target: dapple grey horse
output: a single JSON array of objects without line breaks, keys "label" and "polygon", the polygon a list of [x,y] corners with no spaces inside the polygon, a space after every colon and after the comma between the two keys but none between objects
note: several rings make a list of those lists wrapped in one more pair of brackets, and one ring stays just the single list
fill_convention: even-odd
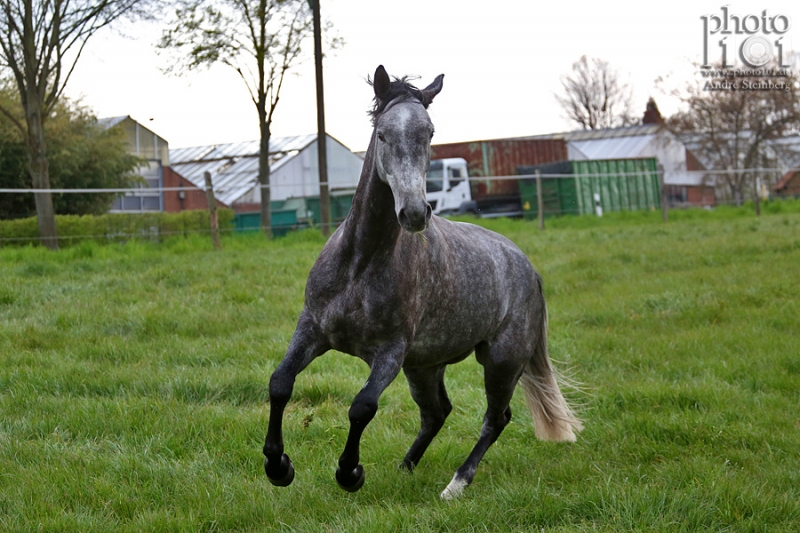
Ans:
[{"label": "dapple grey horse", "polygon": [[371,112],[374,128],[357,189],[347,218],[326,243],[308,277],[304,307],[286,355],[272,375],[269,386],[270,416],[264,449],[266,475],[275,486],[288,486],[294,479],[294,466],[284,451],[282,420],[297,374],[330,348],[356,356],[370,365],[370,375],[349,409],[350,429],[335,478],[343,490],[358,491],[366,479],[359,458],[361,434],[377,412],[379,396],[402,370],[421,415],[421,429],[400,466],[412,471],[452,410],[443,379],[446,366],[462,361],[474,351],[478,362],[483,366],[487,406],[478,443],[440,496],[445,499],[457,497],[473,480],[478,463],[511,419],[510,401],[517,383],[521,384],[534,420],[536,436],[545,440],[572,441],[582,426],[562,395],[547,352],[547,320],[541,280],[525,255],[508,239],[477,226],[434,217],[425,196],[425,181],[430,162],[430,144],[434,129],[426,109],[443,87],[443,74],[421,91],[402,78],[392,81],[380,65],[372,81],[376,101]]}]

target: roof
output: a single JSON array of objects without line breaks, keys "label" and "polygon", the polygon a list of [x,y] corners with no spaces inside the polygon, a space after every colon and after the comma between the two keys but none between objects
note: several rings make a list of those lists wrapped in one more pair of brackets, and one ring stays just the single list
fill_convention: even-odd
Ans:
[{"label": "roof", "polygon": [[109,129],[119,124],[130,117],[126,115],[126,116],[109,117],[101,118],[97,119],[97,124],[101,127],[105,129]]},{"label": "roof", "polygon": [[800,167],[800,134],[794,134],[785,136],[777,139],[773,139],[768,142],[775,154],[782,164],[790,168],[796,168]]},{"label": "roof", "polygon": [[800,171],[794,170],[786,172],[776,184],[772,186],[772,190],[779,192],[783,189],[787,187],[792,180],[800,175]]},{"label": "roof", "polygon": [[563,139],[567,144],[570,160],[577,159],[623,159],[641,157],[644,150],[659,134],[667,130],[660,124],[646,124],[613,128],[589,130],[579,130],[529,137],[525,139]]},{"label": "roof", "polygon": [[127,137],[129,152],[146,160],[160,162],[164,165],[169,165],[169,158],[168,141],[128,115],[123,116],[109,117],[96,119],[98,127],[108,130],[113,128],[124,130]]},{"label": "roof", "polygon": [[[706,135],[702,133],[697,133],[682,135],[680,139],[688,149],[694,153],[706,168],[724,168],[728,162],[720,157],[716,149],[712,150],[711,147],[724,147],[723,141],[728,143],[723,155],[731,159],[734,152],[734,142],[739,139],[749,148],[748,144],[753,135],[751,131],[744,130],[737,133],[719,134],[717,140],[713,141]],[[790,134],[778,138],[761,140],[759,148],[760,155],[767,158],[768,162],[761,164],[765,166],[773,166],[784,169],[796,168],[800,167],[800,134]]]},{"label": "roof", "polygon": [[97,124],[105,129],[109,129],[122,123],[128,121],[137,128],[157,137],[166,143],[167,141],[162,137],[140,122],[128,115],[124,116],[97,118]]},{"label": "roof", "polygon": [[[260,141],[245,142],[170,149],[171,166],[182,176],[199,188],[205,189],[204,173],[209,172],[212,177],[216,198],[226,205],[230,205],[257,185]],[[270,170],[274,172],[318,139],[316,134],[305,135],[270,139],[269,150]]]},{"label": "roof", "polygon": [[587,130],[578,130],[525,137],[522,139],[562,139],[568,142],[575,141],[579,141],[605,139],[655,134],[664,129],[663,125],[655,124],[627,126],[614,128]]},{"label": "roof", "polygon": [[571,140],[567,143],[571,159],[577,159],[572,152],[575,151],[583,156],[584,159],[626,159],[640,157],[647,147],[655,138],[655,134],[641,135],[618,137],[577,140]]},{"label": "roof", "polygon": [[616,139],[630,137],[654,135],[667,129],[663,125],[657,124],[647,124],[643,125],[638,125],[614,128],[590,130],[578,130],[561,134],[566,141],[571,142],[576,142],[594,140]]}]

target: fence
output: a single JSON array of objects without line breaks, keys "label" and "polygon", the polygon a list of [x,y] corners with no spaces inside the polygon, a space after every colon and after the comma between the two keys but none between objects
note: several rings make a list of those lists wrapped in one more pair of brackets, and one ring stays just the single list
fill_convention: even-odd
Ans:
[{"label": "fence", "polygon": [[[627,163],[619,167],[599,166],[590,161],[573,163],[568,172],[538,172],[512,176],[481,177],[470,180],[475,191],[483,181],[512,180],[517,183],[516,192],[491,199],[496,202],[517,202],[518,209],[509,209],[508,213],[533,218],[568,215],[589,215],[618,210],[663,209],[666,218],[667,208],[684,207],[688,202],[680,194],[681,185],[663,185],[663,169],[655,166],[655,160],[641,160],[638,166]],[[60,241],[65,244],[82,239],[110,242],[136,238],[159,239],[175,235],[210,232],[208,210],[194,210],[175,213],[148,211],[133,213],[114,213],[96,216],[57,216],[57,227]],[[739,204],[745,199],[753,199],[756,211],[768,188],[782,177],[797,173],[796,180],[800,189],[800,169],[753,168],[737,170],[708,170],[683,173],[702,186],[715,188],[714,205]],[[273,217],[268,226],[277,236],[300,227],[319,225],[319,196],[278,200],[272,203]],[[35,217],[13,220],[15,212],[0,212],[0,246],[38,242],[38,227]],[[263,229],[257,204],[249,204],[250,212],[237,212],[231,209],[220,210],[220,227],[223,232],[243,232]],[[350,208],[354,191],[332,191],[332,209],[334,224],[343,220]],[[142,193],[142,189],[121,189],[51,189],[52,194],[71,195],[110,194],[133,196]],[[744,197],[736,198],[719,186],[725,176],[740,176],[752,184],[743,190]],[[191,187],[165,187],[147,189],[147,193],[165,193],[206,194],[202,189]],[[20,197],[42,191],[30,189],[0,189],[0,201],[5,194]],[[219,198],[226,192],[224,187],[214,187]],[[280,187],[272,185],[273,194]],[[244,206],[234,206],[238,211]]]},{"label": "fence", "polygon": [[[122,242],[132,239],[159,240],[174,236],[186,236],[192,234],[208,234],[210,225],[209,214],[207,210],[195,210],[178,213],[156,213],[126,214],[114,213],[102,215],[56,215],[56,224],[59,242],[65,246],[75,241],[92,240],[101,243]],[[0,220],[0,245],[22,245],[35,244],[39,242],[38,220],[34,217],[14,220]],[[229,231],[232,225],[234,214],[229,208],[218,211],[221,229]]]}]

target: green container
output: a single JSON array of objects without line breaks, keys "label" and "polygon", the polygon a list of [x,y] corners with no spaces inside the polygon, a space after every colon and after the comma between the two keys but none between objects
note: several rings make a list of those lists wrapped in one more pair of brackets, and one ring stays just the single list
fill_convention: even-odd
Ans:
[{"label": "green container", "polygon": [[[272,230],[274,236],[283,236],[293,229],[297,228],[297,214],[295,209],[272,209],[271,214]],[[234,232],[250,232],[260,230],[261,224],[261,212],[251,212],[249,213],[236,213],[234,216]]]},{"label": "green container", "polygon": [[[305,198],[289,198],[285,200],[275,200],[271,202],[271,212],[273,235],[281,236],[298,227],[319,224],[321,218],[319,197],[307,197]],[[340,224],[347,215],[352,205],[353,193],[346,194],[334,194],[330,196],[331,206],[331,213],[334,224]],[[234,230],[238,232],[255,231],[260,228],[260,212],[251,213],[237,213],[234,218]]]},{"label": "green container", "polygon": [[[542,178],[542,194],[545,217],[556,216],[566,214],[575,214],[579,212],[577,200],[577,192],[575,178]],[[535,179],[528,178],[520,180],[519,186],[521,203],[524,217],[530,219],[538,218],[537,188]],[[544,175],[551,174],[572,174],[572,162],[568,161],[560,162],[532,167],[520,167],[519,172],[523,174],[534,174],[537,169]]]},{"label": "green container", "polygon": [[335,222],[339,223],[346,218],[352,206],[354,193],[348,194],[336,195],[331,197],[332,211],[332,217]]},{"label": "green container", "polygon": [[[337,225],[344,220],[352,207],[353,193],[347,194],[330,194],[331,216],[333,223]],[[321,221],[320,202],[319,196],[305,198],[308,210],[312,212],[313,222],[317,224]]]},{"label": "green container", "polygon": [[[545,216],[569,214],[595,214],[594,194],[599,194],[601,205],[604,211],[655,209],[660,208],[660,197],[656,158],[640,158],[638,159],[623,159],[564,161],[550,164],[518,168],[518,173],[525,175],[535,174],[537,170],[544,176],[558,173],[561,177],[542,178],[542,196]],[[524,217],[529,218],[538,218],[538,208],[535,178],[520,179],[520,194]],[[563,177],[570,174],[574,177]]]},{"label": "green container", "polygon": [[656,158],[642,158],[640,159],[623,159],[572,161],[578,196],[577,200],[580,212],[586,214],[594,213],[594,194],[599,192],[603,211],[655,209],[660,208],[660,192]]}]

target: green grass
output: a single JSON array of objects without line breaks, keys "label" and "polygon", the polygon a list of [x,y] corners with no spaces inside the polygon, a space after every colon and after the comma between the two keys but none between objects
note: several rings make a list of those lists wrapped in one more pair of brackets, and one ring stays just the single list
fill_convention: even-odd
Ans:
[{"label": "green grass", "polygon": [[481,222],[513,238],[544,276],[550,314],[551,354],[581,387],[568,393],[579,406],[587,427],[574,445],[537,442],[521,393],[513,399],[514,420],[484,459],[473,484],[457,502],[440,502],[438,496],[477,439],[484,406],[481,369],[472,358],[449,369],[446,382],[456,409],[412,476],[395,468],[416,434],[418,414],[401,377],[384,393],[378,415],[365,433],[362,454],[368,481],[358,494],[342,492],[332,477],[347,433],[347,406],[368,376],[365,364],[335,352],[317,360],[299,377],[285,423],[287,449],[298,471],[294,485],[283,490],[272,487],[264,477],[261,450],[268,417],[268,377],[282,357],[301,309],[304,280],[324,240],[311,231],[269,243],[257,236],[228,238],[219,254],[201,237],[104,246],[88,242],[54,253],[37,248],[0,248],[0,530],[12,532],[267,531],[329,532],[362,531],[797,531],[800,514],[800,215],[789,205],[757,219],[749,211],[671,212],[669,224],[659,222],[660,213],[555,219],[540,233],[535,222],[500,220]]}]

